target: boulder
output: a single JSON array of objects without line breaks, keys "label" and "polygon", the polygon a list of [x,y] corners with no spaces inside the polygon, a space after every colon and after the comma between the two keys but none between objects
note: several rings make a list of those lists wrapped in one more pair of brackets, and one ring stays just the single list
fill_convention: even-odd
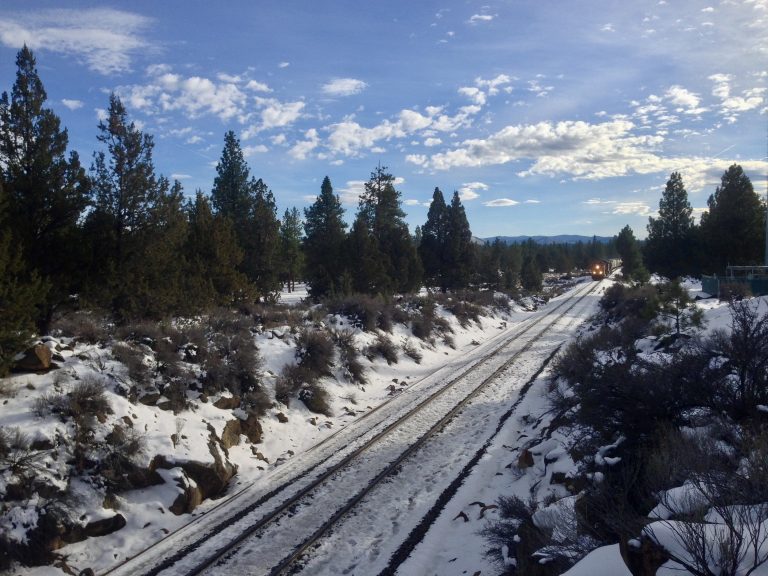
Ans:
[{"label": "boulder", "polygon": [[52,364],[52,350],[43,344],[36,344],[17,356],[12,367],[15,371],[30,372],[40,372],[47,371],[57,366]]},{"label": "boulder", "polygon": [[239,445],[240,441],[241,427],[241,421],[238,419],[234,419],[227,422],[222,432],[220,441],[226,450],[234,446]]},{"label": "boulder", "polygon": [[517,467],[521,469],[525,469],[534,466],[534,461],[533,454],[527,449],[523,449],[520,453],[517,463]]},{"label": "boulder", "polygon": [[277,420],[281,423],[287,423],[288,421],[288,417],[283,413],[281,412],[276,415]]},{"label": "boulder", "polygon": [[240,433],[246,436],[251,443],[257,444],[262,442],[263,434],[263,430],[257,415],[250,413],[246,419],[240,421]]},{"label": "boulder", "polygon": [[214,407],[221,409],[228,410],[239,408],[241,401],[241,397],[236,395],[231,397],[220,397],[217,401],[213,403]]}]

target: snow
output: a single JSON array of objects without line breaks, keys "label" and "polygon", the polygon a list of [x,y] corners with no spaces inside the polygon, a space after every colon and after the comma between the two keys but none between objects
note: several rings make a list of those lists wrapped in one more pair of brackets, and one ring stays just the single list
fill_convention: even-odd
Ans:
[{"label": "snow", "polygon": [[626,566],[620,554],[618,544],[601,547],[592,551],[573,567],[562,575],[564,576],[631,576],[631,572]]}]

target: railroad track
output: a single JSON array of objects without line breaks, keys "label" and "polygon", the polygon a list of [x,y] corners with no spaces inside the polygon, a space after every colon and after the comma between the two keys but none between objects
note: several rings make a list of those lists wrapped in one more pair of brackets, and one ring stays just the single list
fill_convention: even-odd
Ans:
[{"label": "railroad track", "polygon": [[[418,450],[487,386],[506,370],[593,291],[597,285],[593,283],[576,289],[575,293],[563,299],[545,313],[525,321],[513,334],[502,333],[486,343],[487,351],[477,360],[464,367],[447,379],[425,378],[411,385],[390,401],[370,411],[349,426],[323,441],[269,478],[275,488],[255,494],[247,487],[231,498],[228,502],[190,525],[197,534],[173,553],[158,558],[148,554],[144,562],[128,562],[109,571],[112,575],[131,574],[200,574],[225,560],[227,574],[238,573],[227,558],[239,549],[241,555],[246,542],[259,541],[259,568],[248,558],[245,574],[283,574],[290,570],[298,559],[377,486],[393,474],[403,462]],[[334,501],[336,509],[324,522],[314,522],[305,518],[314,515],[310,504],[320,493],[323,499]],[[285,524],[301,524],[305,536],[297,541],[297,531],[285,528]],[[251,498],[255,500],[228,514],[238,501]],[[264,558],[277,560],[273,566],[262,566]],[[208,529],[194,530],[204,520]],[[417,393],[423,399],[415,401]],[[450,365],[443,372],[452,370]]]}]

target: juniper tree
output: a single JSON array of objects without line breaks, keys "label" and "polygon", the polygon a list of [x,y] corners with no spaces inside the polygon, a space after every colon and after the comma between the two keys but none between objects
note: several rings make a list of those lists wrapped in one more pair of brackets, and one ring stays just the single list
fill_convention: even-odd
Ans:
[{"label": "juniper tree", "polygon": [[8,198],[8,226],[12,228],[15,240],[22,248],[27,268],[35,270],[52,286],[37,319],[42,328],[47,325],[56,306],[79,288],[79,265],[74,256],[78,252],[72,248],[78,244],[78,221],[88,203],[89,195],[89,183],[76,152],[72,151],[67,157],[68,137],[67,130],[61,128],[58,116],[51,110],[45,107],[47,95],[37,71],[35,57],[25,45],[18,53],[16,78],[10,97],[5,91],[0,98],[0,165]]}]

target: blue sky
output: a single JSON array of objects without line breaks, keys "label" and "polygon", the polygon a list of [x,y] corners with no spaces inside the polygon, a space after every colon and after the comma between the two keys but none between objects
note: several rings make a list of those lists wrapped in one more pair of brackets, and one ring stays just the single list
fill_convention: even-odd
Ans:
[{"label": "blue sky", "polygon": [[187,194],[210,190],[227,129],[237,132],[253,175],[262,178],[275,193],[280,215],[287,207],[307,207],[327,174],[344,202],[351,223],[362,184],[380,162],[396,176],[410,227],[424,223],[433,188],[461,193],[474,235],[562,234],[613,235],[628,223],[641,239],[671,171],[681,171],[693,207],[702,210],[727,166],[741,163],[759,193],[766,194],[768,127],[768,0],[669,1],[370,1],[206,1],[58,2],[5,0],[0,7],[0,89],[9,91],[15,78],[15,55],[24,42],[33,49],[50,104],[69,131],[70,143],[89,166],[96,143],[97,124],[112,91],[119,93],[133,120],[154,138],[156,171],[181,182]]}]

